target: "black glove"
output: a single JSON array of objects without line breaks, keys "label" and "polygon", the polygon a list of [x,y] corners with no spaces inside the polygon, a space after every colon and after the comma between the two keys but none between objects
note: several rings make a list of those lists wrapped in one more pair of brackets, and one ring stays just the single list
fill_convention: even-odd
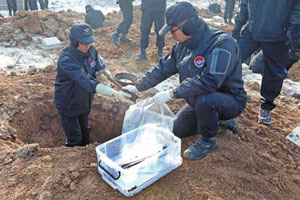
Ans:
[{"label": "black glove", "polygon": [[241,30],[241,26],[237,25],[235,25],[234,29],[232,31],[232,37],[236,39],[237,41],[239,39]]},{"label": "black glove", "polygon": [[287,34],[289,40],[288,41],[289,46],[291,50],[297,51],[300,52],[300,25],[299,27],[297,26],[298,27],[293,27],[290,29],[288,29]]}]

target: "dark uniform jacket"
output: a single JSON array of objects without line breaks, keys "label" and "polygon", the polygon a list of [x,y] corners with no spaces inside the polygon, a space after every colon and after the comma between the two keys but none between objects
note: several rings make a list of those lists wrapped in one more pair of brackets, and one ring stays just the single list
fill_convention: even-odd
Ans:
[{"label": "dark uniform jacket", "polygon": [[166,0],[142,0],[141,5],[141,10],[145,10],[151,12],[165,12],[166,8]]},{"label": "dark uniform jacket", "polygon": [[99,10],[96,10],[92,8],[89,10],[88,11],[85,16],[85,23],[89,24],[93,29],[95,29],[103,27],[104,17],[103,13]]},{"label": "dark uniform jacket", "polygon": [[260,41],[269,42],[278,41],[282,41],[286,40],[286,35],[287,25],[290,23],[300,23],[299,15],[300,10],[298,8],[298,11],[293,13],[293,15],[298,15],[298,17],[289,16],[294,11],[296,3],[299,8],[299,0],[242,0],[241,5],[240,13],[236,16],[236,25],[242,26],[248,22],[246,29],[249,31],[254,41]]},{"label": "dark uniform jacket", "polygon": [[203,95],[215,92],[219,92],[232,94],[242,105],[246,104],[247,95],[243,87],[242,72],[239,49],[235,41],[227,34],[221,31],[209,28],[203,20],[201,19],[201,25],[192,37],[183,43],[178,43],[174,45],[170,54],[162,59],[160,61],[159,65],[150,72],[145,75],[137,86],[138,91],[144,91],[156,85],[174,74],[179,73],[180,84],[174,91],[175,98],[183,98],[192,106],[196,96]]},{"label": "dark uniform jacket", "polygon": [[98,82],[95,77],[95,72],[105,68],[105,66],[102,61],[95,48],[96,47],[91,46],[89,52],[85,54],[80,52],[77,48],[70,44],[62,52],[58,60],[58,64],[57,73],[55,84],[55,104],[60,114],[72,117],[77,116],[88,113],[90,111],[95,91],[96,86]]}]

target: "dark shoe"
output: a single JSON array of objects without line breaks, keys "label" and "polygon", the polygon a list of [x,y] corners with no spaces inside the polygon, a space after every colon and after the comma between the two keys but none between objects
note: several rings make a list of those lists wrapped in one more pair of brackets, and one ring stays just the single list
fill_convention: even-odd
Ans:
[{"label": "dark shoe", "polygon": [[228,22],[229,25],[233,25],[231,18],[230,19],[229,17]]},{"label": "dark shoe", "polygon": [[121,34],[120,41],[121,42],[125,43],[129,43],[132,42],[132,39],[126,37],[126,34]]},{"label": "dark shoe", "polygon": [[115,32],[110,35],[110,36],[112,40],[113,43],[117,46],[121,45],[119,44],[119,40],[118,37],[119,37],[117,32]]},{"label": "dark shoe", "polygon": [[227,25],[228,21],[227,23],[227,18],[224,18],[224,21]]},{"label": "dark shoe", "polygon": [[138,61],[145,60],[147,58],[146,53],[146,51],[145,50],[141,50],[141,52],[139,56],[135,58],[137,59],[134,60]]},{"label": "dark shoe", "polygon": [[238,124],[235,119],[232,119],[228,120],[220,120],[218,121],[218,125],[225,128],[225,129],[229,129],[230,130],[234,133],[238,133]]},{"label": "dark shoe", "polygon": [[12,12],[10,10],[9,12],[9,16],[12,16]]},{"label": "dark shoe", "polygon": [[212,152],[216,150],[216,141],[215,137],[205,138],[206,137],[201,137],[199,140],[187,149],[184,152],[184,157],[189,160],[199,160],[205,157],[207,154]]},{"label": "dark shoe", "polygon": [[265,109],[261,109],[259,115],[258,122],[262,124],[269,125],[271,124],[271,111]]},{"label": "dark shoe", "polygon": [[161,48],[159,48],[157,54],[158,54],[158,58],[159,60],[163,58],[163,49]]}]

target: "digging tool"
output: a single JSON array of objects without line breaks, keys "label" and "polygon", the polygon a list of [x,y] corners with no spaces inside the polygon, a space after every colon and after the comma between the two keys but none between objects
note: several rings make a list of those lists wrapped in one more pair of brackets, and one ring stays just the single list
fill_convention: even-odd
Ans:
[{"label": "digging tool", "polygon": [[110,74],[105,70],[102,70],[101,73],[105,75],[105,76],[109,81],[115,85],[121,90],[124,92],[125,92],[131,95],[131,96],[130,100],[134,102],[137,102],[135,101],[139,98],[138,97],[137,95],[133,93],[123,89],[121,84],[116,81],[116,80],[112,78]]},{"label": "digging tool", "polygon": [[161,152],[167,148],[167,146],[163,146],[162,149],[157,152],[153,154],[139,159],[125,163],[120,166],[124,169],[125,169],[129,168],[138,164],[151,157],[155,155],[156,154],[160,153]]}]

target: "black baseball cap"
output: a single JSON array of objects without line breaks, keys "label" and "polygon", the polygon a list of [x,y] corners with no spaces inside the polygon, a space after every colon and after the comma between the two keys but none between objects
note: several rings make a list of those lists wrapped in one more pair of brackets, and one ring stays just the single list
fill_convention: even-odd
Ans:
[{"label": "black baseball cap", "polygon": [[182,1],[184,2],[177,2],[169,7],[168,8],[166,12],[166,24],[160,29],[159,34],[160,36],[164,35],[168,32],[170,31],[173,26],[178,25],[183,22],[191,19],[195,19],[198,18],[198,14],[196,10],[192,4],[188,2]]},{"label": "black baseball cap", "polygon": [[77,23],[71,27],[71,34],[74,39],[83,44],[90,44],[94,42],[95,41],[95,37],[93,35],[93,31],[90,25],[85,23]]}]

